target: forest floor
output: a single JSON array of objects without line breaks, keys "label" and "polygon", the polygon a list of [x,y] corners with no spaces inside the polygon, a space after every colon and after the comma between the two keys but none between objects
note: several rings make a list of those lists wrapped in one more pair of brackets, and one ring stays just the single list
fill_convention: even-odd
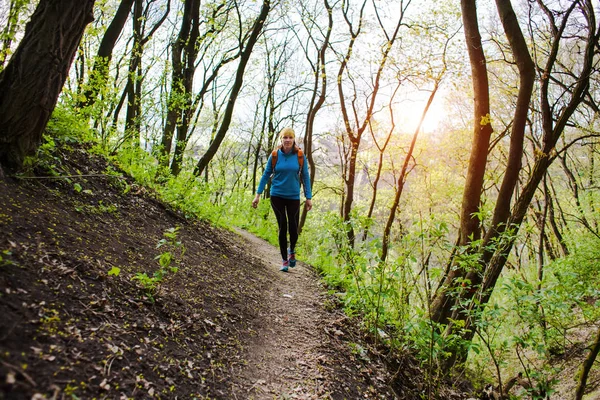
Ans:
[{"label": "forest floor", "polygon": [[[107,174],[108,162],[78,146],[57,154],[52,168],[63,178],[40,177],[0,179],[0,399],[143,399],[147,398],[254,399],[419,399],[423,393],[423,375],[410,358],[390,360],[383,351],[377,352],[361,332],[356,321],[345,316],[312,267],[301,262],[288,273],[278,272],[278,252],[272,245],[243,231],[230,232],[187,217],[156,199],[153,194],[119,173]],[[177,247],[157,246],[169,229],[176,228],[185,252],[175,272],[168,272],[153,290],[133,278],[142,272],[150,276],[160,268],[156,256],[180,254]],[[449,389],[435,398],[466,398],[462,393]]]}]

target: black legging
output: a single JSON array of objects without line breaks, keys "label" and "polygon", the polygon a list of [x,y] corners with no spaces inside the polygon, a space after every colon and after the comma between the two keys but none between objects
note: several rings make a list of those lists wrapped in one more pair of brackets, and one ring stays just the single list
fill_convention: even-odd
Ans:
[{"label": "black legging", "polygon": [[294,250],[298,239],[299,212],[300,206],[300,200],[292,200],[271,196],[271,204],[277,220],[279,230],[278,235],[280,250],[283,260],[287,260],[288,256],[287,249],[287,232],[289,229],[290,243],[290,249]]}]

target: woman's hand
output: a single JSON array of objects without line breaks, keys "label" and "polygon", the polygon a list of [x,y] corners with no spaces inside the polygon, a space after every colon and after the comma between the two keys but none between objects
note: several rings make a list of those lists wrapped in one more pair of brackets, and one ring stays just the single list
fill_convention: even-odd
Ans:
[{"label": "woman's hand", "polygon": [[307,199],[305,203],[306,210],[309,211],[312,209],[312,201],[311,199]]},{"label": "woman's hand", "polygon": [[256,195],[252,202],[252,207],[256,209],[260,200],[260,196],[261,195],[257,194]]}]

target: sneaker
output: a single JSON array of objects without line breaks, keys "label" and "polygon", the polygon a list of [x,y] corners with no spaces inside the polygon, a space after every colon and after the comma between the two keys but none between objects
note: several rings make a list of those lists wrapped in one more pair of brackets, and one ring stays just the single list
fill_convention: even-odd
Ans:
[{"label": "sneaker", "polygon": [[291,249],[288,249],[288,258],[289,266],[293,268],[297,265],[296,264],[295,252],[292,252]]},{"label": "sneaker", "polygon": [[280,271],[284,272],[288,272],[288,268],[289,264],[288,260],[284,260],[282,263],[282,265],[280,269]]}]

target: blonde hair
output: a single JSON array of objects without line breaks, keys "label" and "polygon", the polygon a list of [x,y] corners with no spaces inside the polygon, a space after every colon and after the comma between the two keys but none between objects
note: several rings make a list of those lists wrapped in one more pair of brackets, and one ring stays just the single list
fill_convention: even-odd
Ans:
[{"label": "blonde hair", "polygon": [[279,136],[281,138],[287,135],[290,136],[292,136],[295,140],[295,132],[293,128],[287,127],[285,128],[283,128],[280,133]]},{"label": "blonde hair", "polygon": [[[287,128],[284,128],[280,131],[279,136],[280,139],[287,135],[287,136],[291,136],[294,138],[293,151],[295,153],[299,151],[300,149],[295,140],[296,138],[294,129],[290,127],[285,127]],[[276,150],[282,147],[282,145],[280,144],[276,146]]]}]

